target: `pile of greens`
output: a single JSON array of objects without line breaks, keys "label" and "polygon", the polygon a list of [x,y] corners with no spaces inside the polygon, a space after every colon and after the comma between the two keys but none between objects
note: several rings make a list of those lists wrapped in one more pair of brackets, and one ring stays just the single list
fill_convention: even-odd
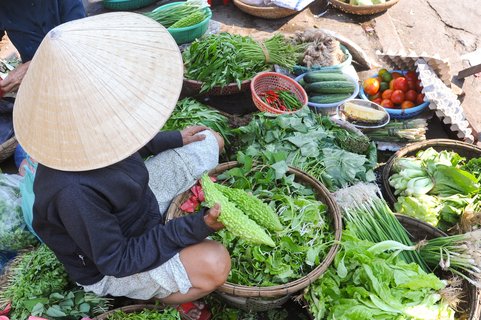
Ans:
[{"label": "pile of greens", "polygon": [[445,231],[457,224],[466,207],[471,204],[480,190],[481,168],[481,158],[475,158],[468,161],[453,151],[444,151],[438,152],[432,148],[417,152],[416,157],[402,158],[397,160],[393,167],[394,174],[389,178],[389,183],[395,190],[395,194],[399,196],[395,205],[396,211],[422,220]]},{"label": "pile of greens", "polygon": [[233,134],[229,126],[229,119],[223,115],[217,110],[207,106],[191,98],[185,98],[178,101],[174,110],[169,118],[163,126],[162,130],[181,130],[189,126],[199,125],[203,125],[216,131],[223,137],[226,143],[228,143]]},{"label": "pile of greens", "polygon": [[283,67],[292,68],[296,61],[299,54],[300,49],[294,46],[286,39],[281,35],[278,34],[260,44],[250,37],[237,35],[226,33],[214,34],[195,40],[183,53],[183,59],[185,67],[185,78],[200,81],[202,82],[201,92],[207,91],[216,86],[223,87],[232,83],[237,83],[240,89],[241,82],[252,78],[256,73],[270,69],[270,64],[278,64]]},{"label": "pile of greens", "polygon": [[311,285],[306,291],[304,297],[308,303],[309,309],[315,320],[327,319],[348,320],[353,319],[418,320],[445,320],[454,319],[454,312],[441,297],[440,291],[446,287],[446,283],[431,273],[426,273],[418,264],[405,262],[394,252],[382,252],[376,244],[358,239],[348,229],[343,233],[340,251],[336,255],[334,262],[323,276]]},{"label": "pile of greens", "polygon": [[268,154],[270,162],[254,165],[252,157],[239,153],[238,160],[241,166],[231,169],[218,176],[218,179],[228,186],[248,190],[268,204],[279,214],[280,220],[285,227],[283,231],[269,234],[277,245],[275,250],[265,245],[255,246],[223,230],[215,234],[212,238],[224,244],[230,253],[232,266],[228,281],[237,284],[252,286],[270,286],[286,283],[304,276],[318,266],[332,244],[334,234],[326,205],[316,199],[312,189],[295,181],[293,174],[286,174],[288,168],[282,154]]},{"label": "pile of greens", "polygon": [[373,170],[377,162],[377,151],[374,144],[370,143],[367,137],[347,130],[334,123],[327,117],[323,117],[311,112],[307,107],[295,113],[282,115],[259,114],[246,126],[236,129],[240,142],[240,150],[256,159],[266,158],[265,153],[281,153],[285,155],[287,164],[297,167],[318,179],[331,191],[347,186],[359,181],[375,181]]},{"label": "pile of greens", "polygon": [[180,320],[182,319],[179,312],[174,308],[167,308],[162,310],[155,310],[145,309],[139,312],[131,313],[126,313],[120,310],[115,312],[109,316],[108,316],[107,320]]},{"label": "pile of greens", "polygon": [[46,245],[40,245],[38,248],[20,255],[15,260],[11,268],[8,281],[0,290],[0,307],[11,303],[10,320],[25,320],[31,315],[51,318],[76,319],[102,313],[108,309],[109,305],[108,299],[99,297],[93,294],[84,292],[76,286],[69,283],[67,273],[52,251]]}]

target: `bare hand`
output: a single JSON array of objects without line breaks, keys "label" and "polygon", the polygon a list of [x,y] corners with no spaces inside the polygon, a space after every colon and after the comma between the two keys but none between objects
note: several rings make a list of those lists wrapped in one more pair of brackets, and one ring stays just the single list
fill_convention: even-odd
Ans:
[{"label": "bare hand", "polygon": [[11,71],[8,75],[4,80],[0,80],[0,90],[4,93],[12,92],[17,91],[28,69],[30,62],[29,60],[28,62],[21,64]]},{"label": "bare hand", "polygon": [[207,226],[217,231],[223,228],[224,228],[224,226],[221,222],[217,221],[221,211],[220,205],[217,203],[211,208],[210,208],[204,216],[204,220]]},{"label": "bare hand", "polygon": [[193,142],[201,141],[205,139],[205,135],[201,134],[199,135],[195,135],[200,132],[208,129],[207,127],[203,126],[192,126],[186,128],[181,131],[182,141],[183,139],[183,145],[185,145],[189,144]]}]

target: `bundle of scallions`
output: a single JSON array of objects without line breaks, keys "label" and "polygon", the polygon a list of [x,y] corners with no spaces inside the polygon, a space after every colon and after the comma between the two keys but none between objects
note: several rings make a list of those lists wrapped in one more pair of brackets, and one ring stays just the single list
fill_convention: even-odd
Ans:
[{"label": "bundle of scallions", "polygon": [[382,128],[370,130],[365,133],[370,139],[374,141],[393,142],[411,142],[422,141],[426,140],[427,122],[425,119],[411,119],[413,120],[397,121],[392,121]]},{"label": "bundle of scallions", "polygon": [[182,3],[165,8],[160,9],[158,8],[150,12],[145,13],[145,15],[156,21],[161,24],[166,28],[170,27],[172,25],[182,18],[190,15],[208,6],[207,0],[188,0]]},{"label": "bundle of scallions", "polygon": [[407,262],[415,262],[427,272],[435,270],[439,268],[444,271],[448,271],[460,276],[472,284],[481,288],[481,229],[469,233],[426,240],[422,240],[416,244],[412,242],[407,231],[395,216],[385,201],[376,185],[360,183],[354,186],[337,191],[334,196],[339,205],[343,208],[343,219],[350,225],[350,229],[358,238],[378,243],[389,241],[384,244],[390,246],[392,250],[398,251],[400,256]]}]

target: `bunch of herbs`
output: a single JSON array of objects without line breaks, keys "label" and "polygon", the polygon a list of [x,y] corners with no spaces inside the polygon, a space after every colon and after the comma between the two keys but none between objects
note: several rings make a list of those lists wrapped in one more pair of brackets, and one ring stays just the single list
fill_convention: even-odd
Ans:
[{"label": "bunch of herbs", "polygon": [[115,312],[106,319],[109,320],[178,320],[182,319],[179,312],[174,308],[168,307],[162,310],[157,310],[145,309],[141,311],[137,312],[130,313],[126,313],[120,310]]},{"label": "bunch of herbs", "polygon": [[250,79],[257,73],[269,68],[264,60],[255,60],[247,58],[239,54],[241,48],[247,44],[256,44],[252,38],[226,33],[220,33],[198,39],[191,44],[183,53],[183,57],[185,68],[185,78],[195,80],[202,82],[201,92],[205,92],[216,86],[223,87],[231,83],[237,83],[240,89],[242,81]]},{"label": "bunch of herbs", "polygon": [[178,102],[173,112],[161,130],[181,130],[189,126],[198,125],[203,125],[214,130],[220,134],[228,144],[233,134],[229,124],[229,119],[217,110],[207,106],[191,98],[184,98]]}]

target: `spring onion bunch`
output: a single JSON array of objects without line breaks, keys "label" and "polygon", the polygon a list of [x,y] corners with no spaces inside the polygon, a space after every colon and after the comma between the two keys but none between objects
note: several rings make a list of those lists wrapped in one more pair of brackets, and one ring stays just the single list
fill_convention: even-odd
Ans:
[{"label": "spring onion bunch", "polygon": [[297,63],[298,59],[302,52],[302,46],[293,44],[280,34],[276,34],[271,38],[263,42],[245,42],[243,43],[239,52],[244,57],[257,61],[264,62],[270,64],[276,64],[289,70],[291,70]]},{"label": "spring onion bunch", "polygon": [[207,0],[187,0],[186,2],[173,6],[160,10],[157,9],[150,12],[145,13],[146,16],[156,21],[161,24],[165,27],[168,28],[182,18],[191,15],[191,14],[201,10],[203,8],[208,6]]},{"label": "spring onion bunch", "polygon": [[481,229],[468,233],[444,237],[440,237],[419,242],[419,252],[428,265],[434,267],[439,267],[444,271],[449,271],[463,278],[480,289],[481,287]]},{"label": "spring onion bunch", "polygon": [[398,121],[392,121],[382,128],[371,130],[365,133],[370,139],[375,141],[396,142],[411,142],[422,141],[426,140],[427,122],[425,119],[412,119],[414,120]]},{"label": "spring onion bunch", "polygon": [[409,234],[399,221],[395,216],[385,201],[381,196],[377,187],[367,184],[358,184],[358,185],[340,190],[334,194],[336,200],[343,209],[343,219],[350,225],[350,229],[355,236],[362,240],[366,240],[375,243],[392,240],[406,246],[405,248],[398,248],[401,258],[408,263],[416,263],[427,272],[430,271],[425,262],[418,252],[414,250],[405,250],[409,247],[413,247],[413,243],[409,237]]}]

